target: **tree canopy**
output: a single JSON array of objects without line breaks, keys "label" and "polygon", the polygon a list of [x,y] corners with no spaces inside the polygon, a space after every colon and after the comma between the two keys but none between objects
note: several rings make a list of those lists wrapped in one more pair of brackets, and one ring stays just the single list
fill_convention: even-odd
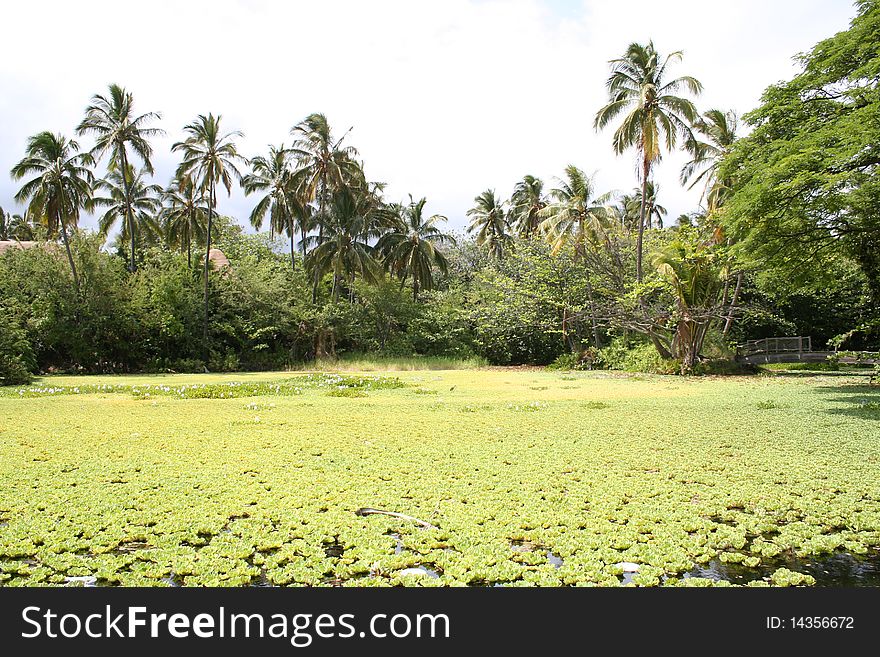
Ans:
[{"label": "tree canopy", "polygon": [[880,186],[877,176],[880,152],[880,4],[877,0],[858,0],[858,12],[849,29],[824,40],[798,58],[804,69],[791,80],[768,87],[758,108],[743,117],[753,132],[735,143],[719,171],[721,179],[733,179],[734,188],[722,215],[728,231],[739,240],[738,255],[746,264],[780,270],[789,278],[806,281],[822,275],[839,249],[853,257],[866,277],[875,302],[880,302]]}]

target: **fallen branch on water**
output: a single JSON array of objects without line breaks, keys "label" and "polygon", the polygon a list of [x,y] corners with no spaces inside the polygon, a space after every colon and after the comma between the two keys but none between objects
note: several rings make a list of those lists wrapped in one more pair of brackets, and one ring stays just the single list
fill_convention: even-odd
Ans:
[{"label": "fallen branch on water", "polygon": [[425,521],[415,517],[400,513],[372,508],[360,508],[354,513],[359,516],[365,516],[377,514],[381,515],[385,515],[413,522],[425,528],[432,529],[439,529],[439,528]]}]

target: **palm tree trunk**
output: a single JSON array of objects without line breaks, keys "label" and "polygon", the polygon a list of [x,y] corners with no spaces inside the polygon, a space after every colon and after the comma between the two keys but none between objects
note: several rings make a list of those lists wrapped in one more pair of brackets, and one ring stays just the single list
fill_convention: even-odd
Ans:
[{"label": "palm tree trunk", "polygon": [[645,222],[647,182],[650,165],[647,155],[643,156],[641,197],[640,210],[640,218],[638,227],[637,240],[636,266],[637,270],[637,282],[641,283],[643,279],[642,254],[643,248],[643,237]]},{"label": "palm tree trunk", "polygon": [[589,275],[586,278],[586,286],[590,311],[590,316],[592,332],[593,334],[594,344],[597,349],[601,348],[598,326],[596,318],[592,287]]},{"label": "palm tree trunk", "polygon": [[64,222],[60,212],[58,219],[63,243],[65,247],[66,253],[71,270],[74,282],[74,285],[78,295],[80,291],[80,285],[78,276],[72,255],[68,237]]},{"label": "palm tree trunk", "polygon": [[206,368],[209,358],[208,327],[209,280],[209,274],[211,242],[212,220],[215,201],[214,186],[213,180],[210,186],[209,196],[205,259],[204,264],[204,301],[203,334],[203,355]]},{"label": "palm tree trunk", "polygon": [[563,306],[562,313],[561,331],[562,335],[563,346],[566,350],[571,351],[569,345],[567,329],[568,315],[567,307]]},{"label": "palm tree trunk", "polygon": [[187,234],[187,255],[188,269],[192,269],[192,230],[191,217],[187,220],[189,224]]},{"label": "palm tree trunk", "polygon": [[[324,228],[323,223],[325,219],[324,215],[326,190],[325,189],[325,175],[322,174],[321,192],[319,204],[319,220],[318,227],[319,231],[317,244],[321,244]],[[317,303],[318,288],[320,281],[319,269],[315,267],[312,295],[312,303],[313,305]]]},{"label": "palm tree trunk", "polygon": [[122,171],[125,199],[126,215],[130,236],[130,264],[129,269],[133,274],[136,270],[135,249],[135,231],[133,215],[131,205],[131,188],[128,176],[128,167],[126,151],[123,143],[119,143],[118,146],[120,153],[120,163]]},{"label": "palm tree trunk", "polygon": [[290,255],[291,267],[294,272],[296,270],[295,261],[295,245],[294,234],[295,234],[292,216],[289,218],[289,222],[290,250]]},{"label": "palm tree trunk", "polygon": [[741,289],[743,277],[743,273],[739,272],[737,276],[737,282],[730,303],[728,313],[722,333],[722,335],[727,335],[732,325],[734,317],[734,309],[738,299]]}]

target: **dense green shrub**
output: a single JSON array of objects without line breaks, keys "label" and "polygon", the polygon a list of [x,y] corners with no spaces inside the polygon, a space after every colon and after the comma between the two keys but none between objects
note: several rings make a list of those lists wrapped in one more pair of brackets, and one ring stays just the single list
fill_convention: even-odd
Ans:
[{"label": "dense green shrub", "polygon": [[696,363],[693,369],[692,373],[698,375],[748,375],[757,373],[761,370],[755,365],[740,363],[730,359],[712,359]]},{"label": "dense green shrub", "polygon": [[20,385],[29,383],[31,379],[31,373],[35,365],[33,353],[25,329],[21,325],[14,308],[10,305],[0,304],[0,385]]},{"label": "dense green shrub", "polygon": [[594,369],[598,363],[599,351],[594,348],[589,348],[582,351],[562,354],[555,359],[548,367],[548,369],[557,370],[590,370]]},{"label": "dense green shrub", "polygon": [[663,374],[678,374],[681,369],[680,361],[663,359],[652,344],[644,342],[629,343],[622,338],[617,338],[609,346],[600,350],[598,356],[598,362],[607,369],[624,371]]},{"label": "dense green shrub", "polygon": [[202,360],[202,325],[203,319],[202,280],[198,268],[188,269],[185,256],[152,250],[147,255],[143,264],[131,281],[131,298],[141,335],[141,343],[148,369],[155,371],[171,370],[176,371],[202,371],[205,363],[195,363]]},{"label": "dense green shrub", "polygon": [[[379,283],[366,283],[360,278],[341,284],[338,300],[330,298],[330,274],[319,283],[316,302],[312,298],[313,281],[300,258],[292,271],[286,245],[264,234],[248,235],[230,221],[221,221],[217,243],[230,260],[231,267],[209,274],[208,348],[204,341],[203,272],[199,253],[190,268],[185,256],[154,244],[140,250],[138,271],[131,275],[122,256],[107,250],[99,236],[81,232],[72,235],[73,254],[82,283],[76,291],[63,249],[55,242],[24,250],[12,249],[0,256],[0,299],[15,310],[16,336],[7,329],[6,343],[23,338],[27,346],[15,360],[32,372],[185,372],[281,369],[317,359],[336,359],[358,354],[403,358],[414,356],[484,360],[492,365],[549,364],[558,369],[607,369],[668,373],[678,371],[676,362],[663,360],[644,338],[624,340],[618,328],[591,322],[586,264],[564,249],[554,255],[544,241],[522,239],[500,260],[488,259],[468,241],[450,248],[448,273],[436,276],[436,289],[423,291],[413,300],[410,286],[387,274]],[[803,313],[796,323],[781,316],[792,309],[761,291],[761,278],[749,276],[743,285],[743,314],[736,319],[734,331],[724,336],[717,322],[706,338],[696,373],[739,373],[729,362],[734,338],[757,337],[761,331],[809,333],[820,326]],[[599,308],[612,292],[599,286],[595,273],[593,297]],[[833,310],[829,295],[816,293],[812,308]],[[865,307],[860,326],[872,326],[870,308]],[[857,281],[847,279],[840,289],[858,290]],[[597,340],[606,343],[601,351],[588,346]],[[833,326],[835,330],[852,322],[848,319]],[[862,343],[871,337],[862,329]]]},{"label": "dense green shrub", "polygon": [[21,310],[22,323],[26,328],[38,368],[42,370],[53,368],[69,370],[104,371],[125,370],[140,365],[142,342],[137,334],[137,325],[131,311],[131,302],[124,260],[100,251],[101,240],[93,235],[80,235],[73,238],[76,264],[80,278],[80,291],[76,290],[67,264],[57,246],[52,244],[24,250],[12,250],[0,256],[0,298],[15,303]]}]

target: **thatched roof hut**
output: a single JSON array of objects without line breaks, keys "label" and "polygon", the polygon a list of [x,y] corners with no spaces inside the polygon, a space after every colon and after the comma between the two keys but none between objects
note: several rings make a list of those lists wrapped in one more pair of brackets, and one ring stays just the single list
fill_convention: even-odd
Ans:
[{"label": "thatched roof hut", "polygon": [[222,250],[213,247],[209,252],[208,257],[214,270],[220,272],[231,268],[230,262]]},{"label": "thatched roof hut", "polygon": [[0,240],[0,255],[11,249],[23,249],[32,248],[38,245],[39,243],[35,241],[2,240]]}]

